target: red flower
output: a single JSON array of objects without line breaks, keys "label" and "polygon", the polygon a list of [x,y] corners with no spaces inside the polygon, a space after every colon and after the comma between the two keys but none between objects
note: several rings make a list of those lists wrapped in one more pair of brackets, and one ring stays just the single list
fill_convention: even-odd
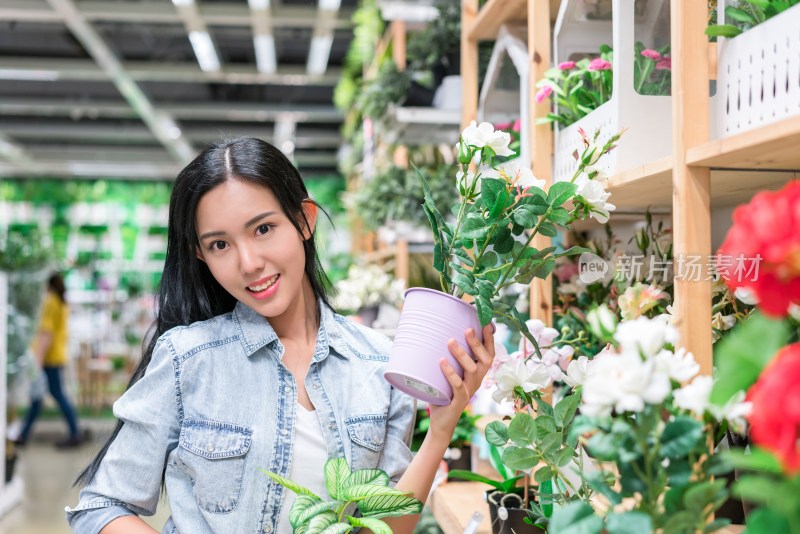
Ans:
[{"label": "red flower", "polygon": [[717,261],[717,270],[732,290],[742,287],[752,290],[760,301],[759,306],[766,315],[784,317],[790,304],[800,302],[800,182],[794,180],[777,192],[766,191],[758,193],[748,204],[736,208],[733,214],[733,225],[718,252]]},{"label": "red flower", "polygon": [[749,417],[753,442],[773,452],[782,462],[789,473],[794,474],[800,471],[800,342],[782,348],[771,363],[762,372],[758,380],[748,392],[748,400],[752,402],[752,411]]}]

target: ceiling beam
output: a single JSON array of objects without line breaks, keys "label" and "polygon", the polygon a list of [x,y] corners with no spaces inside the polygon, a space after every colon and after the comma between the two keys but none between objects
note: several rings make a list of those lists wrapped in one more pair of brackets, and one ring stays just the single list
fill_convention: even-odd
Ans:
[{"label": "ceiling beam", "polygon": [[336,19],[341,0],[318,0],[318,8],[306,68],[308,75],[320,75],[325,73],[329,60],[334,34],[334,30],[333,23]]},{"label": "ceiling beam", "polygon": [[[83,1],[79,5],[83,16],[90,22],[123,22],[161,24],[181,24],[181,18],[169,2],[150,0],[141,2]],[[45,0],[4,0],[0,6],[0,20],[36,22],[61,22],[61,16],[50,8]],[[246,27],[250,25],[251,16],[249,6],[220,2],[204,2],[198,7],[200,14],[209,26],[231,26]],[[314,28],[316,7],[288,6],[276,6],[272,10],[272,21],[276,28]],[[332,23],[335,29],[353,29],[352,15],[354,9],[341,9]]]},{"label": "ceiling beam", "polygon": [[221,65],[220,56],[204,20],[200,15],[198,7],[193,0],[172,0],[176,10],[183,23],[185,29],[199,65],[202,71],[215,73],[221,71]]},{"label": "ceiling beam", "polygon": [[0,159],[4,160],[23,169],[28,170],[32,168],[34,164],[33,158],[26,152],[24,148],[2,133],[0,133]]},{"label": "ceiling beam", "polygon": [[156,110],[151,101],[130,76],[102,38],[80,12],[73,0],[47,0],[52,8],[60,14],[65,24],[90,55],[107,74],[128,103],[177,162],[189,162],[195,151],[183,136],[180,129],[171,116],[162,110]]},{"label": "ceiling beam", "polygon": [[[11,143],[15,140],[26,142],[30,141],[73,142],[92,142],[105,144],[126,143],[140,143],[155,142],[152,135],[145,126],[137,124],[123,126],[91,122],[70,123],[58,122],[39,122],[29,121],[3,121],[0,136],[0,155],[3,154],[3,139]],[[278,121],[275,127],[236,127],[232,128],[228,125],[218,128],[192,126],[183,128],[184,135],[193,143],[204,144],[220,140],[225,137],[255,137],[277,145],[281,142],[288,140],[293,142],[295,148],[300,149],[326,148],[337,149],[342,142],[339,132],[334,130],[300,129],[293,132],[293,137],[279,139],[276,135]]]},{"label": "ceiling beam", "polygon": [[262,73],[269,74],[275,73],[277,69],[277,55],[273,30],[272,15],[272,9],[270,0],[248,0],[251,12],[251,21],[254,47],[256,59],[257,70]]},{"label": "ceiling beam", "polygon": [[[271,73],[258,72],[250,66],[227,65],[218,72],[204,72],[194,63],[177,63],[137,61],[120,62],[122,67],[135,82],[145,82],[226,83],[248,85],[306,85],[332,86],[336,84],[341,74],[341,68],[329,68],[324,74],[309,76],[303,66],[282,66],[278,71]],[[0,80],[62,81],[66,80],[89,81],[107,81],[110,77],[94,61],[83,59],[54,59],[17,57],[5,56],[0,58]]]},{"label": "ceiling beam", "polygon": [[[341,111],[330,105],[321,105],[295,104],[296,108],[290,108],[285,104],[237,103],[209,103],[180,104],[176,103],[163,103],[158,106],[160,110],[179,120],[198,120],[244,122],[274,122],[284,117],[300,122],[331,123],[341,123],[343,119]],[[84,117],[92,119],[105,118],[134,119],[138,117],[137,113],[124,103],[110,102],[89,102],[77,100],[34,98],[0,98],[0,115],[33,116],[66,116],[77,120]]]}]

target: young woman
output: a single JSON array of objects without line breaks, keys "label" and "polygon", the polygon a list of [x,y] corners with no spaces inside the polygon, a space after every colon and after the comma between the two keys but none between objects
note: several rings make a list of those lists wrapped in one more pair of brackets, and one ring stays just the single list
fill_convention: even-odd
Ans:
[{"label": "young woman", "polygon": [[[207,148],[178,175],[170,201],[167,257],[160,287],[155,333],[126,393],[113,405],[119,421],[113,435],[78,480],[85,484],[77,506],[66,511],[74,532],[103,534],[153,532],[138,516],[154,514],[161,489],[166,491],[172,515],[161,532],[206,533],[291,533],[287,518],[294,496],[258,470],[277,472],[325,496],[322,467],[327,457],[346,457],[352,469],[377,467],[386,471],[398,488],[424,501],[462,411],[489,368],[494,353],[491,329],[486,327],[482,345],[471,331],[464,334],[478,361],[473,361],[454,339],[448,348],[466,370],[463,381],[442,358],[440,364],[455,392],[451,405],[431,408],[431,427],[419,452],[412,457],[409,448],[415,410],[413,399],[391,387],[381,375],[391,344],[388,339],[334,313],[327,301],[328,282],[315,254],[314,231],[319,208],[310,198],[298,172],[278,149],[257,139],[242,138]],[[395,533],[411,533],[418,516],[387,519]]]}]

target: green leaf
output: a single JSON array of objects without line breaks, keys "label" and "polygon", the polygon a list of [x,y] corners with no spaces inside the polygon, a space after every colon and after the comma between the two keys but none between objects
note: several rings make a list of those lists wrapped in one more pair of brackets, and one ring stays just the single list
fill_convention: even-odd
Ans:
[{"label": "green leaf", "polygon": [[774,495],[776,482],[772,478],[761,475],[746,475],[739,478],[735,483],[733,487],[733,493],[740,498],[757,503],[767,504]]},{"label": "green leaf", "polygon": [[755,18],[744,10],[731,6],[727,6],[725,9],[725,15],[726,19],[730,19],[752,25],[756,24]]},{"label": "green leaf", "polygon": [[541,413],[537,418],[537,426],[541,434],[545,435],[554,433],[557,429],[554,417],[554,411],[552,411],[551,414],[547,414]]},{"label": "green leaf", "polygon": [[473,240],[481,239],[485,238],[488,233],[489,229],[486,225],[486,222],[480,215],[473,213],[468,214],[461,227],[460,232],[462,238]]},{"label": "green leaf", "polygon": [[530,229],[535,227],[539,218],[534,214],[525,205],[513,210],[512,217],[513,222],[519,225],[525,229]]},{"label": "green leaf", "polygon": [[491,322],[493,315],[493,309],[490,301],[479,294],[475,300],[477,309],[480,322],[482,327],[487,325]]},{"label": "green leaf", "polygon": [[769,473],[781,473],[784,469],[776,456],[767,450],[751,446],[749,455],[742,450],[736,449],[731,449],[725,453],[726,459],[736,468],[741,469],[766,472]]},{"label": "green leaf", "polygon": [[474,260],[466,251],[459,247],[453,249],[453,253],[462,263],[470,267],[474,267]]},{"label": "green leaf", "polygon": [[443,245],[440,240],[434,243],[433,258],[433,264],[435,269],[439,272],[443,272],[445,269],[445,255]]},{"label": "green leaf", "polygon": [[544,437],[541,443],[540,448],[544,454],[548,454],[554,452],[560,448],[563,442],[563,436],[561,432],[555,432]]},{"label": "green leaf", "polygon": [[510,445],[504,449],[502,456],[502,460],[505,465],[511,469],[516,470],[527,470],[538,464],[539,459],[535,452],[529,448],[523,448]]},{"label": "green leaf", "polygon": [[591,506],[581,501],[569,502],[561,508],[556,510],[548,526],[548,531],[561,534],[598,534],[602,531],[603,525],[602,519],[594,514],[594,511]]},{"label": "green leaf", "polygon": [[568,249],[563,252],[556,254],[555,257],[566,257],[573,256],[585,253],[593,253],[590,249],[583,247],[575,246]]},{"label": "green leaf", "polygon": [[703,531],[704,534],[711,533],[715,532],[731,524],[731,520],[727,518],[723,518],[721,519],[716,519],[712,521],[706,525]]},{"label": "green leaf", "polygon": [[561,399],[554,408],[554,414],[555,422],[558,428],[562,429],[570,423],[574,416],[581,401],[581,396],[574,393]]},{"label": "green leaf", "polygon": [[552,417],[555,414],[552,406],[538,397],[535,398],[537,406],[537,413],[539,414],[537,418],[537,424],[540,429],[544,429],[545,432],[551,432],[555,431],[555,425],[553,420],[551,424],[541,422],[542,418],[548,416]]},{"label": "green leaf", "polygon": [[712,389],[711,400],[714,404],[723,405],[739,391],[748,389],[757,379],[764,367],[774,356],[778,349],[788,342],[788,331],[783,321],[766,318],[757,312],[750,315],[746,321],[737,326],[715,346],[714,362],[718,370],[718,377]]},{"label": "green leaf", "polygon": [[493,283],[488,280],[482,279],[477,279],[476,283],[479,294],[485,300],[490,302],[494,296],[495,290],[496,289]]},{"label": "green leaf", "polygon": [[[288,515],[291,524],[296,527],[303,523],[315,514],[313,513],[305,516],[304,520],[297,523],[296,518],[298,515],[303,513],[307,510],[321,503],[321,501],[317,498],[302,494],[296,496],[296,498],[290,510],[289,517]],[[329,506],[315,513],[320,513],[320,512],[330,508]],[[295,523],[291,523],[294,519]],[[331,504],[329,503],[322,503],[323,504]]]},{"label": "green leaf", "polygon": [[480,186],[481,190],[481,194],[486,206],[490,208],[494,206],[496,201],[502,192],[505,192],[505,184],[502,180],[494,178],[482,178]]},{"label": "green leaf", "polygon": [[759,508],[749,514],[747,520],[747,534],[766,534],[787,533],[792,531],[791,527],[786,517],[773,510],[766,508]]},{"label": "green leaf", "polygon": [[546,466],[543,466],[535,471],[534,476],[534,480],[539,483],[549,480],[553,478],[554,474],[551,468]]},{"label": "green leaf", "polygon": [[455,479],[482,482],[488,484],[500,490],[501,487],[499,482],[474,472],[465,470],[452,470],[448,472],[448,479]]},{"label": "green leaf", "polygon": [[521,447],[532,446],[535,442],[537,438],[537,428],[536,423],[530,415],[521,411],[513,416],[508,428],[508,438],[512,440],[514,444]]},{"label": "green leaf", "polygon": [[612,513],[607,516],[607,530],[609,534],[641,534],[654,532],[651,518],[645,513],[632,511],[623,513]]},{"label": "green leaf", "polygon": [[496,266],[498,262],[498,256],[496,252],[490,250],[485,252],[484,252],[478,262],[478,266],[482,269],[488,269],[492,268]]},{"label": "green leaf", "polygon": [[547,219],[555,224],[562,226],[566,225],[570,218],[570,212],[563,208],[559,207],[560,208],[555,208],[547,212]]},{"label": "green leaf", "polygon": [[506,209],[510,204],[511,197],[506,190],[502,190],[497,197],[494,203],[491,207],[489,214],[490,218],[497,219]]},{"label": "green leaf", "polygon": [[305,495],[314,498],[321,502],[321,498],[306,488],[294,482],[274,473],[261,469],[260,470],[268,476],[275,482],[283,486],[299,495]]},{"label": "green leaf", "polygon": [[547,196],[548,205],[549,204],[554,207],[558,207],[576,194],[577,186],[573,183],[563,181],[552,183],[548,191]]},{"label": "green leaf", "polygon": [[730,38],[735,37],[742,33],[742,30],[735,26],[727,24],[722,25],[716,25],[708,26],[705,31],[705,35],[712,37],[719,37]]},{"label": "green leaf", "polygon": [[486,426],[485,432],[485,436],[488,442],[493,445],[499,447],[505,446],[509,439],[509,429],[502,421],[493,421]]},{"label": "green leaf", "polygon": [[367,528],[371,530],[375,534],[392,534],[391,528],[384,522],[379,519],[367,517],[355,518],[356,517],[347,516],[347,518],[353,526]]},{"label": "green leaf", "polygon": [[374,484],[384,486],[388,486],[390,481],[388,474],[384,471],[379,469],[361,469],[353,472],[351,474],[346,480],[343,487],[349,487],[366,484]]},{"label": "green leaf", "polygon": [[590,437],[586,445],[588,453],[594,458],[603,461],[612,461],[616,459],[618,450],[617,447],[618,443],[614,435],[603,432],[597,432]]},{"label": "green leaf", "polygon": [[387,496],[382,496],[370,497],[363,500],[357,505],[359,509],[365,517],[378,517],[399,516],[418,513],[422,510],[423,504],[419,500],[403,495],[391,495]]},{"label": "green leaf", "polygon": [[340,500],[357,502],[370,497],[389,496],[403,496],[405,493],[392,487],[373,484],[360,484],[341,489]]},{"label": "green leaf", "polygon": [[352,526],[344,523],[336,523],[331,525],[321,532],[321,534],[344,534],[352,530]]},{"label": "green leaf", "polygon": [[538,233],[545,236],[550,237],[555,237],[558,232],[554,225],[550,222],[544,221],[539,225],[538,229]]},{"label": "green leaf", "polygon": [[462,274],[458,274],[453,277],[453,282],[461,289],[466,293],[472,295],[478,294],[478,290],[473,283],[473,280],[469,277]]},{"label": "green leaf", "polygon": [[300,501],[296,500],[289,513],[289,521],[292,526],[296,528],[310,520],[312,518],[337,506],[337,502],[319,502],[308,506],[304,503],[300,503]]},{"label": "green leaf", "polygon": [[339,519],[333,510],[329,510],[313,517],[308,523],[308,527],[305,534],[319,534],[325,531],[326,528],[337,523]]},{"label": "green leaf", "polygon": [[507,254],[513,250],[514,239],[511,230],[508,228],[500,228],[498,231],[493,240],[494,251],[499,254]]},{"label": "green leaf", "polygon": [[334,499],[341,499],[340,492],[343,482],[350,476],[351,472],[345,458],[331,458],[326,461],[324,468],[324,473],[326,484],[326,488],[330,497]]},{"label": "green leaf", "polygon": [[563,467],[569,464],[574,456],[575,452],[573,448],[569,447],[566,447],[558,453],[558,457],[557,462],[558,467]]},{"label": "green leaf", "polygon": [[661,438],[662,445],[660,451],[661,457],[673,459],[682,458],[686,456],[700,444],[702,444],[703,434],[703,428],[701,423],[697,420],[688,416],[677,416],[674,420],[668,423],[665,428]]}]

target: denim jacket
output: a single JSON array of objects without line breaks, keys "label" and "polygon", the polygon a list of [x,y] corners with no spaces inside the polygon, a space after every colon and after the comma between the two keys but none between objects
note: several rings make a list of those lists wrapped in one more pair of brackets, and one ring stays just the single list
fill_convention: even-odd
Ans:
[{"label": "denim jacket", "polygon": [[[274,533],[286,491],[259,470],[269,470],[287,478],[292,456],[298,389],[294,377],[281,362],[284,348],[266,319],[239,302],[233,312],[187,326],[172,329],[159,338],[145,375],[114,404],[114,415],[125,422],[92,480],[80,493],[78,506],[66,509],[68,522],[76,533],[94,534],[120,515],[154,515],[163,478],[172,514],[161,533]],[[409,447],[415,416],[415,400],[390,386],[381,376],[391,344],[386,337],[334,313],[320,302],[321,318],[312,362],[304,383],[319,418],[330,457],[345,456],[352,469],[381,468],[396,482],[412,459]]]}]

